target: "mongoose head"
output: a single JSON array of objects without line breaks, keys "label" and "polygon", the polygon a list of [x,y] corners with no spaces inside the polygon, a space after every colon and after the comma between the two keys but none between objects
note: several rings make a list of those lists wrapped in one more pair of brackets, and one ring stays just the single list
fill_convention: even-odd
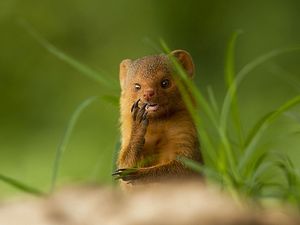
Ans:
[{"label": "mongoose head", "polygon": [[[175,83],[173,75],[174,71],[168,56],[164,54],[159,55],[147,56],[134,60],[126,59],[121,62],[120,67],[120,82],[122,93],[122,100],[125,101],[129,108],[135,102],[140,99],[140,104],[148,103],[146,109],[148,113],[148,118],[158,118],[169,115],[179,110],[183,109],[184,105],[179,91]],[[194,66],[193,61],[189,53],[183,50],[174,50],[171,54],[178,59],[179,62],[186,71],[189,77],[192,78],[194,74]]]}]

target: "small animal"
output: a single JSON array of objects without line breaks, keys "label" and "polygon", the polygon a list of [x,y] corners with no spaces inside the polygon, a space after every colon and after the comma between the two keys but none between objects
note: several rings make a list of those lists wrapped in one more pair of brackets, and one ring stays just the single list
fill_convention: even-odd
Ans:
[{"label": "small animal", "polygon": [[[134,60],[126,59],[121,62],[119,76],[121,89],[120,106],[121,140],[121,148],[118,156],[117,165],[117,170],[112,174],[116,179],[120,180],[122,186],[142,184],[153,182],[159,182],[171,178],[189,177],[196,174],[184,165],[178,158],[185,157],[201,163],[203,162],[201,154],[197,131],[195,125],[176,85],[174,78],[174,70],[169,56],[165,54],[160,55],[147,56]],[[194,76],[195,70],[192,58],[188,52],[183,50],[175,50],[171,54],[181,65],[191,80]]]}]

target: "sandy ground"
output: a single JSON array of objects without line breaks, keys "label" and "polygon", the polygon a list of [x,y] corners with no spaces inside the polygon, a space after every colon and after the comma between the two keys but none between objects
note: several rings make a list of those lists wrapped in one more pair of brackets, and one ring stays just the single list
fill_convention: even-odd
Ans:
[{"label": "sandy ground", "polygon": [[125,194],[111,187],[91,186],[76,186],[64,188],[50,196],[42,198],[31,198],[2,202],[0,205],[0,225],[109,225],[198,225],[254,225],[258,224],[267,225],[300,225],[300,219],[296,213],[286,209],[272,209],[264,210],[260,207],[248,207],[242,206],[223,194],[211,188],[207,188],[200,184],[192,183],[187,183],[175,184],[171,184],[151,187],[144,189],[140,189],[133,191],[129,194]]}]

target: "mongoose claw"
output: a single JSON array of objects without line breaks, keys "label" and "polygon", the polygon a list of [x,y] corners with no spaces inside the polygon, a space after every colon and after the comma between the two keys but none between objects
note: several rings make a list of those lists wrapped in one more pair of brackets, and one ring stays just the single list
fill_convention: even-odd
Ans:
[{"label": "mongoose claw", "polygon": [[144,112],[142,119],[143,121],[147,120],[147,116],[148,112]]},{"label": "mongoose claw", "polygon": [[146,127],[148,122],[147,117],[147,113],[146,108],[148,105],[148,103],[143,103],[141,107],[139,107],[139,105],[140,99],[133,104],[131,108],[132,118],[134,122],[136,122],[137,125],[142,123],[145,127],[146,124]]},{"label": "mongoose claw", "polygon": [[125,169],[117,169],[116,171],[112,173],[112,176],[117,175],[121,172],[127,170]]},{"label": "mongoose claw", "polygon": [[117,169],[113,174],[112,172],[112,176],[113,176],[115,180],[119,180],[122,179],[124,181],[128,181],[132,180],[136,178],[137,172],[138,169],[136,168],[125,168],[127,169],[123,168],[125,169]]},{"label": "mongoose claw", "polygon": [[137,118],[139,118],[139,123],[143,122],[141,121],[145,119],[144,117],[146,112],[146,106],[149,104],[146,103],[145,102],[139,111],[137,115]]},{"label": "mongoose claw", "polygon": [[138,107],[138,103],[140,102],[140,99],[135,102],[133,104],[131,108],[131,112],[133,112],[134,109]]},{"label": "mongoose claw", "polygon": [[140,109],[138,105],[140,101],[140,99],[136,101],[132,106],[131,111],[133,120],[135,121],[137,117],[137,115]]}]

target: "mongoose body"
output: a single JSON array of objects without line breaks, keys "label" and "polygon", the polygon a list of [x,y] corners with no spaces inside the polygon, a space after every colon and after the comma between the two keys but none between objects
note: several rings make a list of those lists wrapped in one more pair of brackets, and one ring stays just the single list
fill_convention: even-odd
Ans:
[{"label": "mongoose body", "polygon": [[[184,166],[177,158],[182,156],[202,163],[202,158],[200,153],[198,135],[193,121],[184,103],[178,88],[175,83],[173,75],[174,71],[168,55],[161,55],[148,56],[135,60],[124,59],[120,65],[120,74],[121,94],[120,101],[121,143],[121,147],[118,158],[117,165],[118,169],[112,174],[118,179],[120,179],[123,186],[130,185],[143,184],[151,182],[158,182],[170,178],[186,177],[196,174]],[[176,57],[191,79],[194,74],[194,65],[191,56],[185,51],[181,50],[177,50],[170,53]]]}]

